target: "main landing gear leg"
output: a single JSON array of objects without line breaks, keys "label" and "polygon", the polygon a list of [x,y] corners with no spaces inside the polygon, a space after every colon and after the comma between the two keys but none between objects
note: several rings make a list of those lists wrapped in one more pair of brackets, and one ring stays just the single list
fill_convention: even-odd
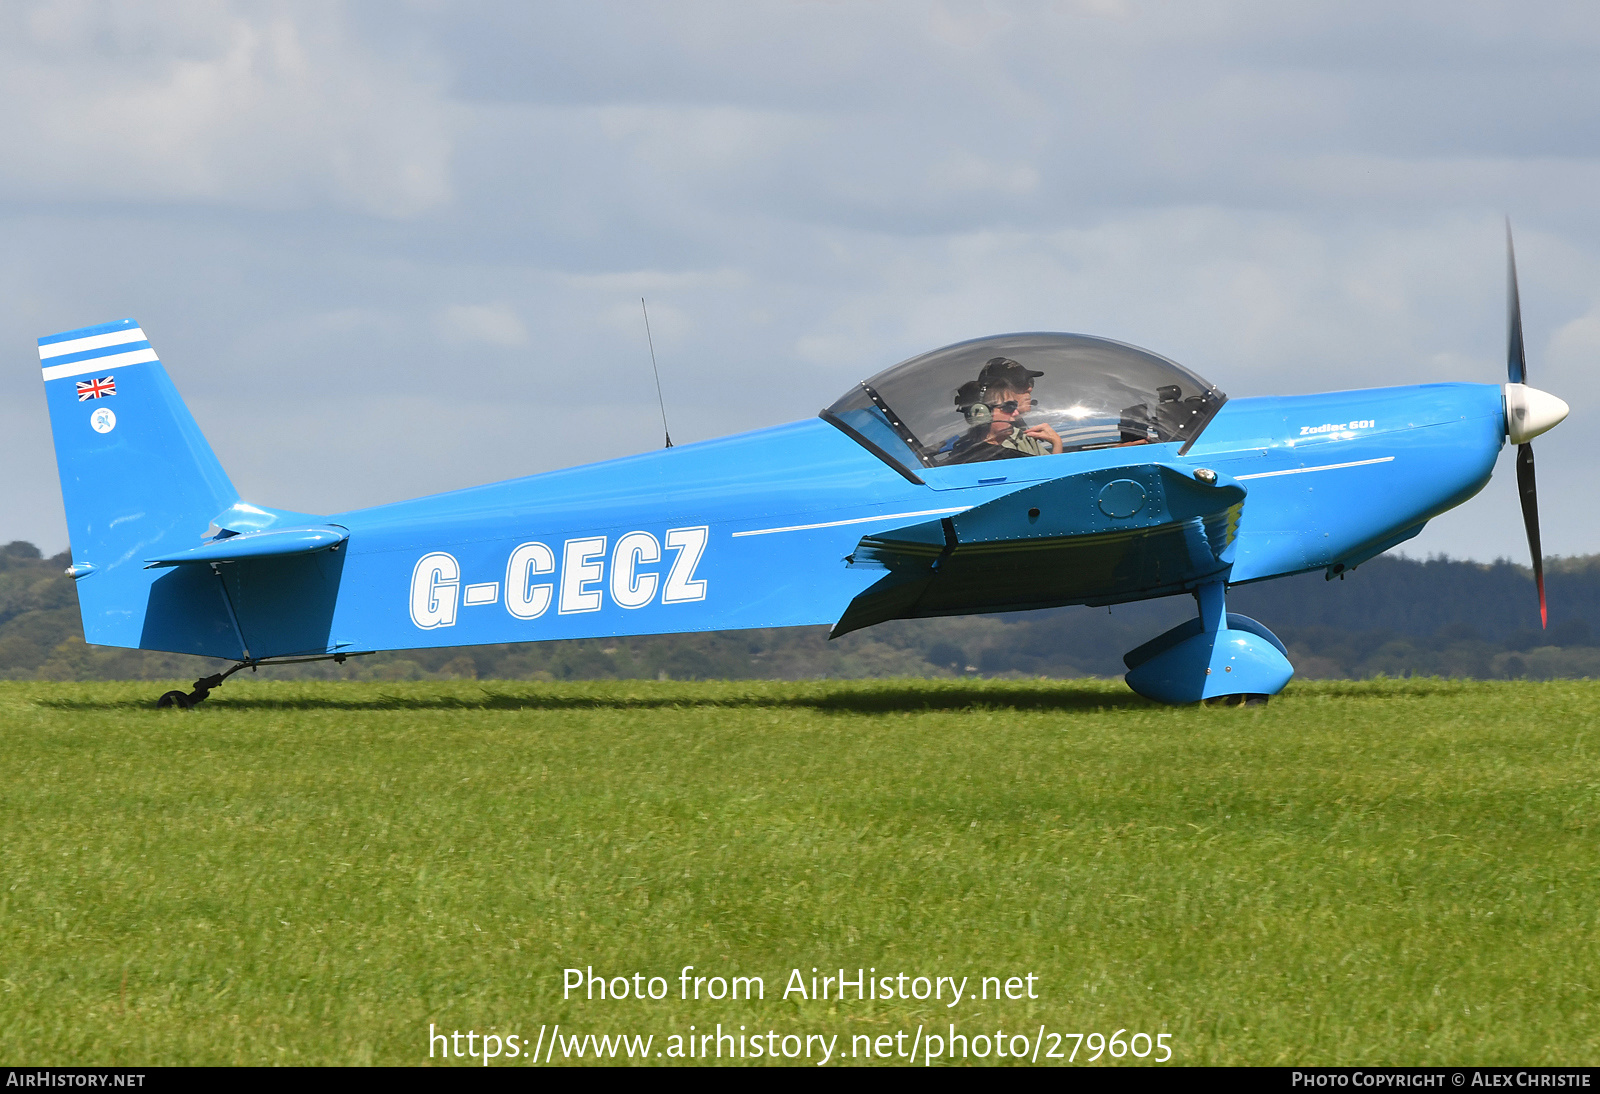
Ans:
[{"label": "main landing gear leg", "polygon": [[1294,673],[1283,645],[1266,627],[1247,617],[1225,611],[1225,583],[1219,579],[1194,589],[1199,615],[1128,653],[1123,660],[1130,670],[1124,678],[1132,690],[1148,698],[1174,705],[1199,702],[1222,705],[1259,705],[1281,690]]}]

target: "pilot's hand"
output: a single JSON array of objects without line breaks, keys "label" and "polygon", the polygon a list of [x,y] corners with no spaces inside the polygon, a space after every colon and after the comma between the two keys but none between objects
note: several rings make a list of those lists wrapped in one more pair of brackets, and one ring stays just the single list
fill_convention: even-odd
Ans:
[{"label": "pilot's hand", "polygon": [[1052,454],[1060,454],[1064,449],[1064,444],[1058,433],[1050,426],[1046,424],[1039,424],[1026,429],[1025,435],[1035,437],[1049,444],[1052,449]]}]

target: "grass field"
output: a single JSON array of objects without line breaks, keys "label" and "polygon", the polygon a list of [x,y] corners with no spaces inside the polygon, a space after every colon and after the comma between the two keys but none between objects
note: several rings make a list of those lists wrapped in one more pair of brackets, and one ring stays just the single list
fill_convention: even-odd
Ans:
[{"label": "grass field", "polygon": [[[19,1064],[429,1063],[428,1026],[527,1037],[559,1021],[567,1032],[667,1035],[715,1027],[837,1036],[846,1064],[853,1036],[958,1026],[958,1032],[1169,1033],[1176,1063],[1595,1063],[1600,1054],[1599,682],[1467,683],[1426,680],[1299,684],[1264,709],[1167,709],[1144,704],[1117,682],[325,684],[234,680],[193,713],[149,709],[160,684],[0,684],[0,1061]],[[792,968],[972,978],[963,1003],[780,998]],[[562,969],[591,966],[607,975],[659,975],[671,985],[665,1001],[562,999]],[[763,976],[767,997],[753,1002],[678,1000],[682,965],[703,976]],[[1032,975],[1038,999],[973,1001],[980,976]]]}]

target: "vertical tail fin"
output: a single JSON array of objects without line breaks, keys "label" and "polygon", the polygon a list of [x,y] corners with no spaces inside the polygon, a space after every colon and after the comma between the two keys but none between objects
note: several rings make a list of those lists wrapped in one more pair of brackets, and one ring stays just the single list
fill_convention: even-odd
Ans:
[{"label": "vertical tail fin", "polygon": [[[143,569],[146,557],[199,545],[239,496],[137,323],[129,319],[40,338],[39,350],[69,533],[86,640],[103,645],[174,649],[171,637],[158,644],[149,643],[145,618],[150,586],[164,575]],[[191,630],[177,641],[180,651],[230,656],[237,644],[214,590],[196,588]]]}]

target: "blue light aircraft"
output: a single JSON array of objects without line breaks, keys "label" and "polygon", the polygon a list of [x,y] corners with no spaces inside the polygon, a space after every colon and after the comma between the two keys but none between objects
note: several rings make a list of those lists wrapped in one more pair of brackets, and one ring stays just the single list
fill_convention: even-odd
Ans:
[{"label": "blue light aircraft", "polygon": [[159,706],[191,707],[243,667],[412,648],[831,623],[834,637],[887,620],[1194,596],[1198,615],[1125,655],[1129,687],[1159,702],[1265,701],[1293,676],[1284,645],[1261,623],[1225,610],[1227,586],[1318,570],[1337,576],[1418,534],[1429,519],[1469,499],[1487,483],[1504,442],[1511,441],[1543,616],[1544,600],[1531,439],[1564,419],[1567,404],[1528,385],[1516,281],[1508,227],[1509,383],[1444,383],[1288,397],[1229,398],[1199,375],[1159,355],[1101,337],[1029,332],[966,341],[911,358],[854,387],[812,420],[374,508],[320,516],[250,504],[233,487],[137,323],[130,319],[40,338],[39,347],[87,642],[226,658],[235,666],[160,697]]}]

